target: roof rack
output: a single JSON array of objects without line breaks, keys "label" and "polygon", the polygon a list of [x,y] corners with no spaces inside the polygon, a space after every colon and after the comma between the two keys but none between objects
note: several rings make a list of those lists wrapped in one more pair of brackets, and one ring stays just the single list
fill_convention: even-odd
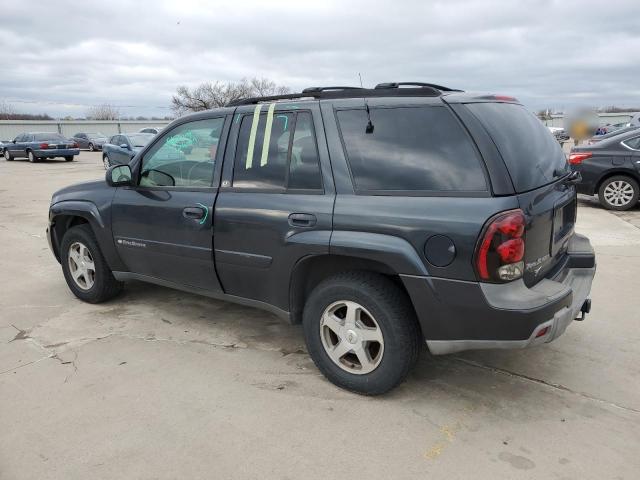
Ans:
[{"label": "roof rack", "polygon": [[388,82],[384,83],[380,83],[375,86],[375,89],[396,89],[402,86],[409,86],[427,88],[434,88],[443,92],[461,92],[464,90],[456,89],[452,88],[430,83],[418,82]]},{"label": "roof rack", "polygon": [[441,95],[442,91],[457,91],[455,90],[441,90],[426,84],[417,88],[397,88],[393,87],[369,89],[357,87],[312,87],[304,89],[301,93],[248,98],[232,101],[226,105],[231,107],[256,104],[263,102],[271,102],[289,100],[298,100],[307,98],[320,99],[336,99],[357,98],[388,97],[392,96],[409,97],[423,96],[436,97]]}]

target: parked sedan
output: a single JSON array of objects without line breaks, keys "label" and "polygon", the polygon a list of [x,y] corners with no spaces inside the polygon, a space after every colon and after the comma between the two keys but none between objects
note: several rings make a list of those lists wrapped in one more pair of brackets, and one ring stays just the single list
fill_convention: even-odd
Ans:
[{"label": "parked sedan", "polygon": [[107,140],[107,136],[101,133],[87,133],[81,132],[76,134],[71,138],[78,143],[80,149],[88,148],[91,151],[102,150],[102,146]]},{"label": "parked sedan", "polygon": [[640,191],[640,129],[635,129],[622,134],[615,135],[596,144],[580,147],[575,147],[570,151],[569,162],[572,169],[581,173],[582,179],[577,186],[578,192],[589,195],[598,195],[600,203],[606,208],[612,210],[628,210],[637,204]]},{"label": "parked sedan", "polygon": [[72,161],[79,152],[77,143],[57,133],[45,132],[33,132],[19,134],[13,141],[2,145],[4,158],[9,162],[19,157],[26,157],[30,162],[34,163],[43,159],[52,159],[57,157],[61,157],[68,161]]},{"label": "parked sedan", "polygon": [[121,164],[128,164],[131,159],[156,136],[154,134],[144,133],[133,133],[131,134],[119,134],[111,137],[108,142],[103,145],[103,162],[106,170],[112,165]]},{"label": "parked sedan", "polygon": [[148,127],[140,130],[139,133],[150,133],[155,135],[159,133],[162,129],[164,127]]},{"label": "parked sedan", "polygon": [[631,131],[636,130],[640,127],[636,126],[629,126],[619,129],[607,134],[594,136],[590,138],[587,142],[588,145],[592,145],[615,136],[626,133]]}]

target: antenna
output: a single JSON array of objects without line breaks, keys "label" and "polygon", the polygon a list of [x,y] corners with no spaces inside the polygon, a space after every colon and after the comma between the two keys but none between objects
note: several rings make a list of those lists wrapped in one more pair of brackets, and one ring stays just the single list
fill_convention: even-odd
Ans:
[{"label": "antenna", "polygon": [[[367,116],[368,121],[365,129],[365,133],[368,134],[372,134],[374,130],[374,126],[371,120],[370,111],[366,97],[363,97],[363,100]],[[365,88],[363,86],[362,77],[360,73],[361,72],[358,72],[358,76],[360,81],[361,88]]]}]

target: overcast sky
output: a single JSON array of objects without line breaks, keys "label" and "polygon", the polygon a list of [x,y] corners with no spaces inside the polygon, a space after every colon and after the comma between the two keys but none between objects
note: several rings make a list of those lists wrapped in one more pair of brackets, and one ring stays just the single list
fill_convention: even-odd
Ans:
[{"label": "overcast sky", "polygon": [[107,103],[118,105],[123,115],[170,115],[170,97],[178,85],[257,76],[268,77],[295,90],[314,85],[357,85],[359,71],[366,87],[385,81],[427,81],[471,91],[514,94],[530,108],[567,107],[578,104],[640,106],[640,0],[576,1],[494,1],[346,1],[279,1],[227,0],[223,2],[185,0],[141,1],[2,0],[0,8],[0,99],[23,113],[47,112],[55,116],[82,116],[89,105]]}]

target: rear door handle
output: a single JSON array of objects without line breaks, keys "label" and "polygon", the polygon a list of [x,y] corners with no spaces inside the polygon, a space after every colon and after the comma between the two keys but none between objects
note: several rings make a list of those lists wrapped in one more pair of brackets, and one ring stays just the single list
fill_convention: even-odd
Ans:
[{"label": "rear door handle", "polygon": [[316,225],[317,219],[315,215],[306,213],[293,213],[289,215],[288,220],[289,225],[293,227],[312,227]]}]

